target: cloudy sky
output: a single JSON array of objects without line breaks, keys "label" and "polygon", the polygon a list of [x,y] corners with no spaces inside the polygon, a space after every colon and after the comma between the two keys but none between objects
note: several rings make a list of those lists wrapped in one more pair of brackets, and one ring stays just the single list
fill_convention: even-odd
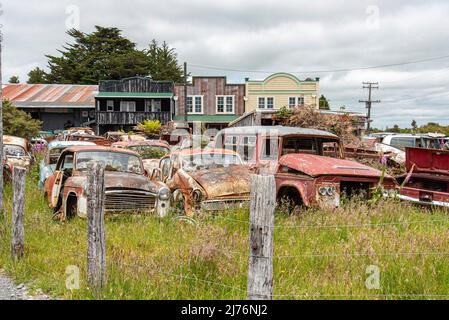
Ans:
[{"label": "cloudy sky", "polygon": [[[188,61],[192,75],[225,75],[233,82],[243,82],[245,77],[262,80],[272,72],[285,71],[301,77],[321,77],[321,91],[330,101],[331,107],[337,111],[344,104],[347,110],[365,112],[364,105],[357,101],[367,98],[367,91],[362,89],[362,81],[379,82],[380,89],[373,92],[373,98],[382,100],[373,109],[374,126],[382,128],[396,123],[408,127],[413,118],[420,124],[433,121],[449,125],[449,2],[445,0],[435,1],[398,0],[392,1],[368,0],[298,1],[268,0],[184,1],[166,0],[162,1],[142,0],[51,1],[47,0],[0,0],[2,12],[0,20],[4,40],[3,53],[3,76],[6,80],[13,75],[18,75],[21,81],[26,81],[28,71],[37,66],[46,67],[45,54],[54,54],[68,39],[64,31],[74,26],[86,32],[92,32],[94,25],[117,27],[140,48],[145,48],[151,39],[165,40],[177,50],[180,62]],[[391,65],[401,65],[366,69],[366,67]],[[428,60],[420,63],[409,63],[423,60]]]}]

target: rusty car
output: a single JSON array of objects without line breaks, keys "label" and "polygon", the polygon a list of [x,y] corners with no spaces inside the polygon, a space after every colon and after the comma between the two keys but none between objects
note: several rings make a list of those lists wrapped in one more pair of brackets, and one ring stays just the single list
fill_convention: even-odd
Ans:
[{"label": "rusty car", "polygon": [[73,127],[62,131],[57,135],[57,139],[60,140],[66,140],[67,136],[69,135],[76,134],[80,134],[95,135],[94,131],[89,127]]},{"label": "rusty car", "polygon": [[102,146],[109,146],[111,145],[111,141],[105,138],[105,137],[87,134],[71,134],[66,136],[65,141],[85,141],[92,142],[97,145]]},{"label": "rusty car", "polygon": [[449,208],[449,150],[443,150],[416,148],[405,148],[406,158],[406,167],[407,173],[396,177],[397,181],[401,186],[398,197],[402,200],[410,201],[418,204],[444,207]]},{"label": "rusty car", "polygon": [[170,148],[168,143],[164,140],[145,140],[143,141],[124,141],[113,143],[111,146],[115,148],[122,148],[134,151],[140,154],[145,168],[148,172],[152,173],[153,169],[159,167],[159,162],[161,158],[170,153]]},{"label": "rusty car", "polygon": [[54,140],[49,143],[44,156],[39,165],[39,175],[38,188],[41,189],[43,188],[45,181],[54,171],[59,157],[63,150],[69,147],[76,146],[95,146],[94,142],[80,141],[64,141]]},{"label": "rusty car", "polygon": [[16,166],[18,167],[22,167],[28,170],[30,167],[34,159],[30,152],[30,145],[27,139],[15,136],[3,135],[3,153],[4,157],[3,161],[4,171],[4,176],[9,179],[12,177],[13,168]]},{"label": "rusty car", "polygon": [[296,153],[298,154],[288,154],[281,157],[278,164],[275,175],[278,202],[282,203],[284,201],[293,206],[317,207],[322,208],[335,208],[339,206],[342,198],[349,198],[357,196],[367,199],[371,198],[373,190],[380,185],[382,194],[381,196],[391,197],[395,197],[397,192],[397,186],[394,178],[376,169],[351,160],[334,158],[319,155],[318,153],[312,154]]},{"label": "rusty car", "polygon": [[160,168],[153,170],[152,179],[161,180],[165,182],[172,192],[172,204],[185,212],[185,214],[191,216],[198,210],[211,211],[223,210],[229,207],[241,206],[249,201],[250,191],[250,171],[243,163],[239,155],[233,151],[221,149],[186,149],[173,152],[160,160]]},{"label": "rusty car", "polygon": [[139,213],[154,212],[159,216],[165,216],[170,208],[171,192],[163,182],[150,180],[139,155],[133,151],[107,147],[95,146],[77,146],[66,148],[60,155],[54,173],[46,179],[44,186],[44,193],[49,205],[55,211],[55,216],[62,220],[76,216],[86,217],[87,203],[86,187],[88,162],[97,162],[103,164],[105,168],[105,195],[104,206],[106,213]]},{"label": "rusty car", "polygon": [[120,131],[109,131],[104,134],[105,138],[109,140],[113,143],[123,141],[142,141],[146,140],[146,137],[140,134],[135,134],[127,133]]},{"label": "rusty car", "polygon": [[324,155],[326,149],[326,155],[339,158],[343,156],[343,150],[340,143],[340,138],[336,135],[332,133],[320,130],[295,127],[275,126],[270,127],[266,126],[254,126],[252,127],[241,127],[227,128],[220,131],[215,138],[215,147],[235,151],[240,155],[244,162],[253,168],[256,172],[263,173],[274,173],[279,159],[284,155],[292,153],[300,153]]}]

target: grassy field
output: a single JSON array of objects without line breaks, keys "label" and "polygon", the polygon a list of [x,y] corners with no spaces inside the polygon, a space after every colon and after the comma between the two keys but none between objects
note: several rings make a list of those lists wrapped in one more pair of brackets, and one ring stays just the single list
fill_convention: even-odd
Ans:
[{"label": "grassy field", "polygon": [[[52,214],[37,187],[37,172],[35,167],[27,179],[26,210],[26,256],[17,263],[10,259],[10,243],[11,187],[6,188],[6,218],[0,222],[0,265],[18,282],[25,282],[32,288],[39,288],[54,297],[69,299],[245,299],[248,261],[248,210],[222,212],[215,216],[199,216],[194,224],[177,221],[171,217],[161,220],[151,216],[115,216],[106,218],[108,284],[100,296],[96,295],[86,286],[86,221],[79,219],[61,223],[51,220]],[[293,216],[277,212],[275,226],[274,289],[275,299],[433,299],[448,298],[449,292],[449,219],[446,211],[428,210],[392,200],[369,206],[363,202],[353,201],[334,211],[309,210]],[[66,287],[66,268],[71,265],[79,266],[81,273],[81,289],[69,291]],[[366,289],[365,282],[369,275],[366,268],[372,264],[380,269],[380,289]]]}]

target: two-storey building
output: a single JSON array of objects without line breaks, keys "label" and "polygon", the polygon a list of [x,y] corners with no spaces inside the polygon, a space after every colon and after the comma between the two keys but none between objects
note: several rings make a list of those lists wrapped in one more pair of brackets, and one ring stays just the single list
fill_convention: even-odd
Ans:
[{"label": "two-storey building", "polygon": [[174,83],[171,81],[155,81],[149,78],[143,77],[133,77],[120,80],[115,80],[99,81],[98,93],[95,97],[96,119],[96,129],[98,134],[102,134],[108,131],[124,130],[127,131],[133,130],[134,126],[147,119],[152,120],[159,120],[163,125],[172,120],[172,116],[174,112],[174,102],[173,98],[174,88]]},{"label": "two-storey building", "polygon": [[186,121],[191,125],[195,122],[200,122],[207,128],[214,128],[219,129],[227,127],[228,123],[234,120],[244,113],[244,108],[245,84],[228,84],[225,76],[212,77],[214,76],[193,76],[191,84],[187,84],[187,110],[185,110],[185,102],[184,85],[180,84],[175,86],[175,96],[177,97],[176,106],[176,113],[174,119],[176,121]]}]

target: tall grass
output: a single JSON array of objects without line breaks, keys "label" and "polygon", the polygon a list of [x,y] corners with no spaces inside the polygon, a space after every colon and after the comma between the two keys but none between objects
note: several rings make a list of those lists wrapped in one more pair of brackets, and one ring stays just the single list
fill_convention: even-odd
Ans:
[{"label": "tall grass", "polygon": [[[194,224],[167,218],[161,220],[153,216],[135,215],[114,216],[106,218],[107,260],[108,282],[101,296],[96,296],[86,285],[86,221],[76,218],[68,222],[52,221],[52,214],[37,187],[37,173],[34,167],[27,179],[25,226],[25,258],[15,263],[10,259],[10,239],[11,189],[8,185],[5,190],[6,208],[6,219],[0,222],[0,265],[19,282],[26,282],[32,288],[40,288],[51,296],[70,299],[244,299],[247,279],[249,214],[247,209],[231,210],[214,215],[199,215]],[[416,298],[425,299],[446,298],[449,293],[449,260],[445,252],[449,253],[449,218],[445,211],[420,208],[392,200],[370,205],[354,199],[335,210],[303,210],[299,214],[289,215],[281,211],[276,213],[274,265],[274,290],[276,299],[354,299],[401,299]],[[66,266],[77,265],[81,272],[81,285],[79,290],[66,290]],[[366,289],[367,269],[372,264],[380,269],[380,289]]]}]

